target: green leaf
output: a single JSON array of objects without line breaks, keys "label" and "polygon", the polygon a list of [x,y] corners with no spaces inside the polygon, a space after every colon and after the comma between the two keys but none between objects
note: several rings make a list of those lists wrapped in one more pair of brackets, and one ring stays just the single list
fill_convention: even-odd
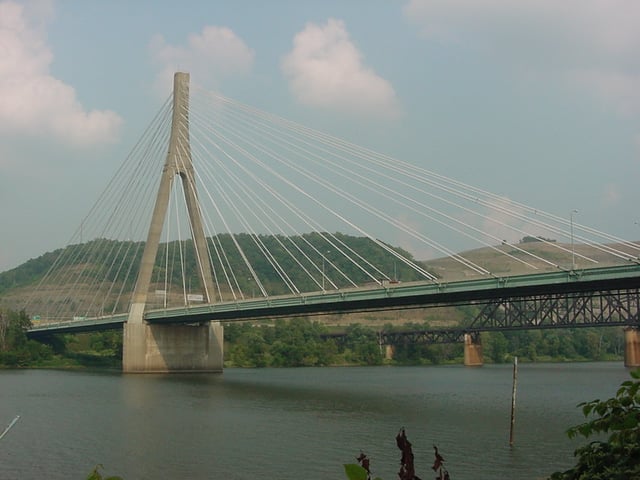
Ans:
[{"label": "green leaf", "polygon": [[[604,400],[597,400],[580,404],[584,415],[596,417],[585,423],[573,426],[566,432],[570,439],[579,435],[586,438],[594,434],[609,434],[606,440],[593,441],[575,450],[574,455],[577,460],[576,466],[565,472],[555,472],[550,478],[554,480],[600,480],[640,478],[640,407],[640,399],[637,394],[640,389],[640,381],[624,381],[614,397]],[[640,379],[640,369],[632,373],[634,379]]]},{"label": "green leaf", "polygon": [[367,472],[364,468],[357,464],[344,464],[345,472],[349,480],[367,480]]},{"label": "green leaf", "polygon": [[103,468],[102,464],[97,464],[87,478],[87,480],[103,480],[103,479],[102,475],[98,472],[99,468]]}]

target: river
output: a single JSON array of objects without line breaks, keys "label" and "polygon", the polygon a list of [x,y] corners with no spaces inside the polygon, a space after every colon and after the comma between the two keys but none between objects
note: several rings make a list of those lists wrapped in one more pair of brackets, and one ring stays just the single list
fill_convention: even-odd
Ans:
[{"label": "river", "polygon": [[580,401],[612,397],[620,383],[631,378],[621,363],[575,363],[571,364],[519,364],[515,446],[508,446],[512,379],[512,365],[487,365],[479,369],[460,366],[275,369],[228,369],[221,375],[124,375],[118,372],[98,372],[43,370],[0,370],[0,432],[19,414],[20,419],[0,442],[0,479],[85,479],[96,464],[103,464],[105,474],[122,476],[126,480],[165,479],[255,479],[310,480],[345,479],[342,464],[353,463],[362,450],[372,459],[372,472],[386,480],[396,479],[400,456],[394,441],[400,427],[405,427],[415,453],[417,474],[423,479],[432,478],[433,444],[437,444],[453,480],[511,479],[536,480],[573,465],[572,451],[581,442],[569,441],[564,431],[584,418],[576,406]]}]

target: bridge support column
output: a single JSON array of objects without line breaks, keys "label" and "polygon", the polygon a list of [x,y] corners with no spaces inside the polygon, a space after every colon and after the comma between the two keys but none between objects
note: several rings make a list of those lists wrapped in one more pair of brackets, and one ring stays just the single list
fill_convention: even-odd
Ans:
[{"label": "bridge support column", "polygon": [[483,366],[482,346],[480,342],[479,334],[464,334],[464,366]]},{"label": "bridge support column", "polygon": [[124,325],[123,348],[123,372],[128,373],[154,373],[223,372],[223,326],[218,322],[211,322],[201,325],[152,325],[145,323],[135,323],[129,322]]},{"label": "bridge support column", "polygon": [[385,360],[392,360],[394,355],[394,346],[392,345],[384,345],[384,348]]},{"label": "bridge support column", "polygon": [[631,326],[630,328],[625,329],[625,340],[624,363],[625,367],[640,367],[640,330]]}]

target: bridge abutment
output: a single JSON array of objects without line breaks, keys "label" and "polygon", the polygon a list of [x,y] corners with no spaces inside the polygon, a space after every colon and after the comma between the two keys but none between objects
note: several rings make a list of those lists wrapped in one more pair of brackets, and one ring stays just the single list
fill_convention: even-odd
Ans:
[{"label": "bridge abutment", "polygon": [[193,325],[151,325],[147,323],[137,323],[129,322],[124,325],[123,348],[123,372],[128,373],[168,373],[209,372],[218,373],[223,371],[223,326],[218,322],[209,322],[205,324]]},{"label": "bridge abutment", "polygon": [[482,345],[481,345],[479,336],[474,335],[470,334],[464,334],[464,366],[482,366],[483,364]]},{"label": "bridge abutment", "polygon": [[640,329],[633,327],[625,328],[625,339],[624,362],[625,367],[640,367]]}]

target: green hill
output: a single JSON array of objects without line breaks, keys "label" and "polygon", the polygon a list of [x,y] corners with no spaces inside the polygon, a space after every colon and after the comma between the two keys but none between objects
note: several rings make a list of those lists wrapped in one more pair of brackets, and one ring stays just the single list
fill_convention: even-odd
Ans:
[{"label": "green hill", "polygon": [[[269,295],[289,294],[276,265],[285,271],[290,281],[302,292],[319,290],[318,286],[304,270],[314,273],[318,282],[321,255],[317,252],[322,252],[326,259],[326,273],[339,288],[353,287],[349,280],[361,285],[378,280],[367,276],[363,270],[337,249],[347,252],[350,257],[363,257],[379,272],[380,278],[397,276],[405,281],[415,281],[422,277],[382,246],[367,238],[334,233],[330,236],[337,247],[329,250],[325,234],[312,233],[293,237],[241,234],[233,236],[222,234],[208,239],[214,267],[221,285],[219,295],[230,295],[230,288],[226,281],[245,292],[250,292],[256,288],[248,263]],[[13,269],[0,273],[0,301],[11,309],[19,308],[32,294],[45,298],[50,291],[64,287],[60,282],[73,282],[74,298],[95,294],[95,284],[103,279],[119,284],[113,291],[123,293],[122,298],[128,298],[137,277],[143,246],[140,242],[123,242],[106,239],[97,239],[82,244],[72,245],[43,255]],[[193,241],[179,241],[161,245],[155,267],[150,292],[164,288],[165,282],[174,285],[189,285],[190,291],[197,292],[201,288]],[[398,255],[412,262],[416,262],[410,253],[394,246],[386,246]],[[164,263],[170,257],[173,269]],[[126,268],[113,268],[112,265],[124,265]],[[42,280],[50,269],[53,274]],[[231,273],[225,277],[223,270]],[[125,276],[121,273],[125,270],[129,273]],[[324,259],[321,267],[325,269]],[[62,256],[64,260],[56,260]]]}]

